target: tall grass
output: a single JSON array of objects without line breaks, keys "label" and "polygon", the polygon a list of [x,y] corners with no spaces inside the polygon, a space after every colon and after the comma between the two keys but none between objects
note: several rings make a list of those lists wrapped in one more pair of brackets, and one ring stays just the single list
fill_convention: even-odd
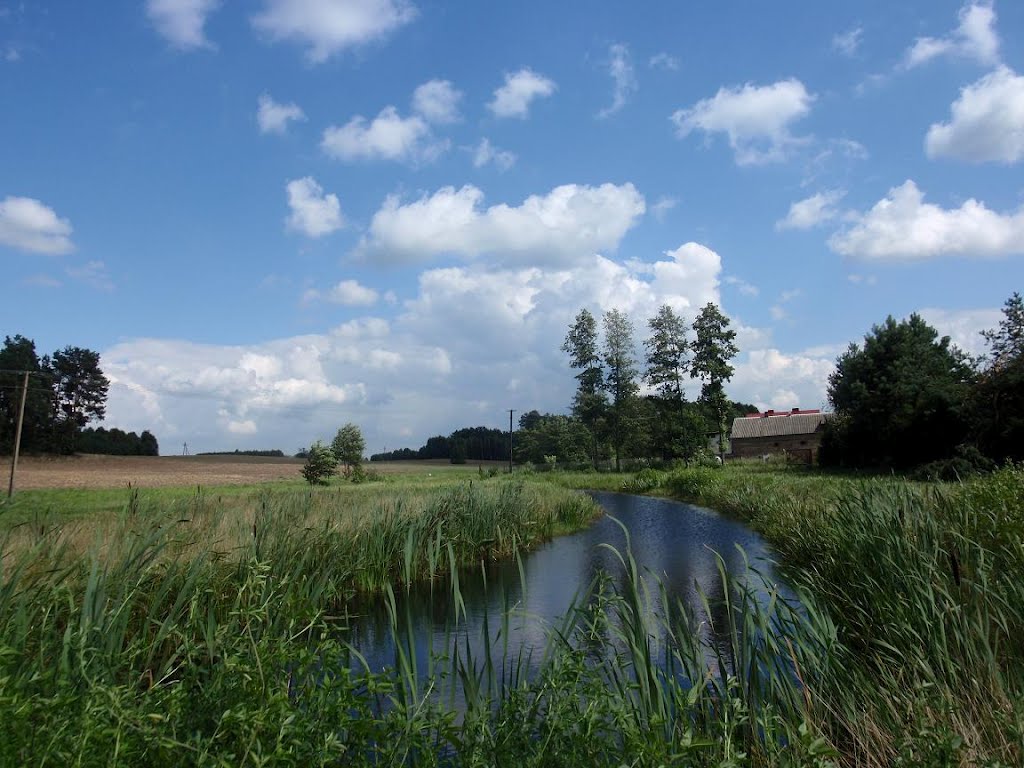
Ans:
[{"label": "tall grass", "polygon": [[[721,574],[724,599],[708,598],[706,618],[689,615],[681,603],[662,613],[651,606],[658,583],[644,581],[629,551],[620,554],[628,579],[620,590],[602,578],[581,590],[578,604],[550,634],[539,665],[509,649],[515,606],[506,604],[496,637],[484,620],[482,641],[437,649],[448,656],[421,669],[395,594],[400,585],[445,574],[453,603],[462,602],[458,565],[518,552],[561,528],[583,525],[595,511],[588,498],[559,489],[500,481],[433,491],[418,498],[379,500],[377,510],[344,509],[323,493],[265,496],[246,514],[229,513],[198,493],[185,509],[141,509],[133,495],[119,519],[107,521],[88,547],[81,528],[18,527],[2,542],[3,576],[0,592],[0,765],[390,765],[395,764],[540,765],[706,763],[829,753],[808,718],[794,661],[809,675],[820,667],[820,627],[777,598],[765,609],[748,586]],[[336,619],[356,592],[379,594],[387,605],[395,651],[394,667],[383,674],[368,668]],[[783,657],[784,635],[798,639]]]},{"label": "tall grass", "polygon": [[1016,765],[1024,763],[1024,468],[1010,466],[990,476],[958,484],[922,484],[895,478],[855,478],[741,464],[718,470],[700,468],[660,474],[657,491],[726,511],[746,521],[771,540],[792,583],[835,623],[837,630],[832,662],[812,691],[828,713],[821,727],[851,765]]},{"label": "tall grass", "polygon": [[[896,482],[825,479],[801,474],[704,470],[661,477],[661,487],[742,516],[773,538],[802,601],[792,605],[755,577],[734,578],[722,567],[697,612],[672,601],[660,581],[642,572],[627,549],[616,553],[626,577],[618,586],[601,576],[581,589],[577,602],[532,659],[513,649],[517,607],[506,602],[497,630],[484,620],[481,639],[447,643],[424,663],[403,614],[402,586],[445,575],[446,600],[462,603],[460,565],[513,555],[559,530],[583,525],[595,511],[588,500],[554,487],[494,480],[451,488],[362,496],[300,492],[257,497],[250,509],[226,508],[202,494],[169,509],[132,503],[96,530],[61,528],[59,521],[11,529],[3,542],[0,609],[0,765],[970,765],[1019,765],[1024,759],[1024,474],[1015,468],[954,488]],[[362,662],[339,619],[359,595],[377,595],[386,605],[395,653],[393,668],[381,673]]]}]

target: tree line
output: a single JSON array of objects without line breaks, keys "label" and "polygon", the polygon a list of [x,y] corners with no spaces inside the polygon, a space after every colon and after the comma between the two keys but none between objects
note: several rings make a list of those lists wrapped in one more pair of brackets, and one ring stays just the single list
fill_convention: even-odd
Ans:
[{"label": "tree line", "polygon": [[471,461],[494,461],[507,460],[509,453],[509,432],[498,429],[478,426],[458,429],[447,436],[438,435],[429,438],[424,445],[417,449],[404,448],[392,451],[373,454],[370,458],[370,462],[436,459],[448,460],[454,464],[464,464]]},{"label": "tree line", "polygon": [[[670,305],[663,305],[647,323],[649,334],[644,342],[643,370],[637,354],[632,320],[618,308],[604,312],[600,335],[596,318],[584,307],[576,316],[561,347],[576,371],[577,388],[571,407],[572,417],[542,417],[519,438],[525,452],[542,443],[556,452],[551,455],[564,461],[583,458],[582,441],[587,442],[586,459],[594,465],[611,459],[620,471],[623,459],[642,457],[690,460],[708,448],[708,433],[716,435],[720,454],[724,452],[724,442],[730,418],[756,410],[754,406],[730,402],[723,387],[735,371],[730,362],[739,351],[728,319],[713,302],[703,307],[690,326]],[[692,378],[701,381],[701,392],[697,403],[687,401],[684,383]],[[649,394],[641,396],[641,384],[647,384]]]},{"label": "tree line", "polygon": [[[730,401],[723,388],[734,373],[730,361],[738,352],[729,320],[714,303],[707,304],[690,325],[669,305],[663,305],[647,324],[650,333],[644,342],[643,369],[637,354],[634,326],[626,314],[615,308],[603,314],[601,330],[595,317],[585,308],[576,315],[562,346],[572,368],[579,370],[570,416],[529,411],[520,416],[513,442],[516,462],[598,466],[612,461],[619,470],[624,459],[656,457],[663,460],[690,460],[708,449],[708,435],[718,435],[720,450],[731,419],[757,410],[754,405]],[[371,455],[371,461],[447,459],[454,463],[507,460],[509,453],[509,432],[500,429],[475,427],[456,430],[449,435],[431,437],[418,449],[405,448]],[[684,386],[690,378],[701,381],[701,394],[697,402],[688,402]],[[643,383],[648,386],[648,394],[640,394]]]},{"label": "tree line", "polygon": [[75,451],[83,453],[134,456],[159,456],[159,446],[156,437],[146,429],[140,434],[123,431],[117,428],[106,429],[102,427],[94,428],[88,427],[80,431],[75,443]]},{"label": "tree line", "polygon": [[[195,455],[200,456],[227,456],[229,455],[236,456],[282,458],[286,455],[279,449],[262,450],[258,449],[250,449],[244,450],[236,449],[232,451],[220,451],[200,452]],[[306,458],[303,454],[300,458]]]},{"label": "tree line", "polygon": [[1024,461],[1024,302],[1018,292],[1005,301],[998,327],[981,332],[989,348],[985,356],[970,358],[916,314],[900,322],[890,316],[866,335],[862,344],[853,344],[840,356],[828,385],[828,396],[835,415],[826,428],[820,458],[825,465],[906,470],[918,468],[922,475],[953,478],[1009,460]]},{"label": "tree line", "polygon": [[[124,438],[107,433],[86,435],[83,431],[90,421],[100,421],[104,418],[109,381],[100,369],[100,353],[81,347],[67,346],[48,355],[38,356],[34,341],[21,335],[6,336],[0,352],[0,452],[12,451],[25,371],[29,373],[25,402],[21,445],[23,451],[66,454],[81,450],[80,441],[99,447],[125,446],[127,442]],[[151,434],[146,440],[147,449],[156,444]],[[136,444],[141,445],[142,438],[138,435]]]}]

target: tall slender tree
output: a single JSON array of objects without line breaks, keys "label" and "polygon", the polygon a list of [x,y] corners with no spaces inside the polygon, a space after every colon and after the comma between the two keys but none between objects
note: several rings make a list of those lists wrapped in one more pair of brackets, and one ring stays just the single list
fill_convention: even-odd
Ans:
[{"label": "tall slender tree", "polygon": [[649,320],[648,325],[652,335],[645,341],[646,355],[646,381],[652,387],[666,400],[676,403],[684,403],[683,380],[688,373],[691,348],[687,336],[686,322],[667,304],[660,307],[657,314]]},{"label": "tall slender tree", "polygon": [[724,459],[725,447],[726,415],[729,405],[724,389],[724,383],[731,379],[735,368],[728,362],[739,352],[735,343],[736,331],[729,329],[730,320],[710,301],[700,312],[693,325],[696,337],[692,347],[694,353],[690,371],[692,377],[702,380],[702,388],[700,399],[715,415],[719,441],[719,456]]},{"label": "tall slender tree", "polygon": [[574,398],[572,412],[591,433],[592,462],[597,463],[600,437],[607,410],[607,400],[604,393],[604,373],[598,346],[597,322],[592,314],[585,307],[577,315],[569,329],[561,349],[569,355],[571,367],[580,370],[576,377],[578,385]]},{"label": "tall slender tree", "polygon": [[603,320],[604,330],[604,341],[603,358],[606,370],[604,387],[611,399],[608,422],[610,436],[615,452],[616,471],[621,471],[621,456],[624,446],[630,441],[631,433],[635,428],[636,397],[639,390],[637,361],[635,356],[632,324],[627,315],[615,308],[605,313]]},{"label": "tall slender tree", "polygon": [[658,392],[653,398],[656,419],[652,420],[650,429],[651,435],[663,458],[690,458],[703,443],[703,429],[700,425],[701,419],[686,402],[684,382],[689,373],[691,350],[685,321],[668,305],[662,305],[655,316],[647,322],[651,334],[645,342],[646,354],[645,381]]}]

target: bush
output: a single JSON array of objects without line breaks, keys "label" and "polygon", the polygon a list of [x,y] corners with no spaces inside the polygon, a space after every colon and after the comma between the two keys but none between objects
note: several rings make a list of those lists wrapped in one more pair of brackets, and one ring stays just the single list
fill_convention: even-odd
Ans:
[{"label": "bush", "polygon": [[327,480],[334,472],[337,466],[337,460],[331,449],[317,441],[308,449],[306,462],[301,471],[302,475],[310,485],[327,485]]},{"label": "bush", "polygon": [[657,488],[662,484],[664,477],[664,473],[651,468],[644,468],[639,471],[634,478],[624,481],[621,486],[622,492],[639,493],[645,493]]},{"label": "bush", "polygon": [[974,445],[961,445],[956,448],[954,457],[948,459],[935,461],[922,465],[914,471],[913,478],[917,480],[956,482],[980,474],[992,472],[996,467],[995,463],[986,457]]},{"label": "bush", "polygon": [[673,495],[688,499],[699,499],[702,495],[715,487],[719,481],[718,473],[710,467],[704,466],[699,466],[693,468],[676,471],[668,476],[664,484]]}]

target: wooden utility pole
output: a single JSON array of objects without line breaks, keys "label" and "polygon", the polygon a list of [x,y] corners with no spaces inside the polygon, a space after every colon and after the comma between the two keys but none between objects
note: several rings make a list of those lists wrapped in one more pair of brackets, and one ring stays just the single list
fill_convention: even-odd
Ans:
[{"label": "wooden utility pole", "polygon": [[15,481],[15,476],[20,450],[20,444],[27,393],[30,371],[24,371],[23,375],[22,388],[16,428],[16,433],[11,468],[8,492],[8,499],[13,497]]},{"label": "wooden utility pole", "polygon": [[514,410],[510,409],[509,412],[509,422],[510,426],[509,433],[509,473],[513,474],[513,418]]}]

